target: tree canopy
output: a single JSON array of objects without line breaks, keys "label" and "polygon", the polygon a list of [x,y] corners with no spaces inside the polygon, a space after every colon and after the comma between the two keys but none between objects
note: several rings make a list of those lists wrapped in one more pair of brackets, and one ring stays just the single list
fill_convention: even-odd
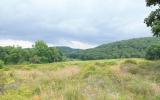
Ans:
[{"label": "tree canopy", "polygon": [[153,6],[158,5],[160,4],[160,0],[146,0],[147,6],[150,6],[155,5]]},{"label": "tree canopy", "polygon": [[160,0],[146,0],[146,4],[148,7],[153,6],[157,6],[157,9],[156,10],[151,12],[149,16],[146,18],[145,18],[144,22],[146,23],[147,27],[151,27],[151,29],[153,33],[154,36],[160,37]]},{"label": "tree canopy", "polygon": [[158,44],[154,44],[156,45],[151,45],[148,49],[146,53],[146,58],[150,60],[156,60],[160,59],[160,45]]},{"label": "tree canopy", "polygon": [[0,60],[4,62],[6,64],[13,64],[30,63],[50,63],[54,62],[61,61],[63,60],[63,56],[62,52],[58,49],[54,47],[48,47],[48,46],[44,41],[40,40],[39,40],[35,42],[35,45],[33,45],[33,48],[24,48],[11,46],[5,47],[0,47]]}]

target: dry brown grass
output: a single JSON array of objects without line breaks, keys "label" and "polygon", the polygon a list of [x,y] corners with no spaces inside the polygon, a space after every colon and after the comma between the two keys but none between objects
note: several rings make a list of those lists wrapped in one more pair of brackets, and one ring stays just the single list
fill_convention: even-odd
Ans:
[{"label": "dry brown grass", "polygon": [[[155,63],[156,66],[153,68],[152,63],[146,67],[143,60],[133,61],[129,60],[125,61],[125,60],[119,60],[115,63],[116,60],[110,60],[112,61],[104,60],[99,61],[73,62],[69,62],[53,64],[36,65],[32,68],[33,65],[29,65],[24,67],[17,67],[6,70],[1,70],[4,74],[4,79],[7,79],[3,82],[10,85],[14,84],[18,85],[18,89],[10,87],[5,91],[3,95],[0,95],[0,100],[145,100],[149,98],[151,100],[159,100],[160,94],[160,86],[158,78],[159,78],[159,74],[155,74],[159,71],[155,69],[159,64]],[[130,63],[136,64],[134,66],[130,65]],[[155,79],[155,81],[151,80],[153,76]],[[141,67],[139,63],[139,62],[142,62]],[[150,69],[152,70],[150,73]],[[143,72],[142,74],[141,69]]]}]

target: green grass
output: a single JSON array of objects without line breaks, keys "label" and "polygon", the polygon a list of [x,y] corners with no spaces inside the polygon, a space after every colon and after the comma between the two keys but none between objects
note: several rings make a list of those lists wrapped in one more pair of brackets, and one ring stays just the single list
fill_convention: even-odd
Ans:
[{"label": "green grass", "polygon": [[47,64],[13,65],[4,66],[4,68],[0,69],[0,100],[160,100],[160,61],[149,61],[142,59],[115,59],[111,60],[75,61],[63,62],[59,63]]}]

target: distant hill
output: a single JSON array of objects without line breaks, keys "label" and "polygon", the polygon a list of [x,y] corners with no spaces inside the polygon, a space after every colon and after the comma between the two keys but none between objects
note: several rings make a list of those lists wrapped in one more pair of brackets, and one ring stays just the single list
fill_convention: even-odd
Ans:
[{"label": "distant hill", "polygon": [[80,51],[82,49],[74,49],[69,47],[63,46],[59,46],[55,47],[57,48],[67,56],[68,56],[75,53]]},{"label": "distant hill", "polygon": [[145,57],[145,55],[147,48],[151,45],[156,44],[160,44],[160,38],[151,37],[148,37],[144,38],[140,38],[125,40],[115,42],[101,45],[95,48],[85,50],[75,49],[70,48],[66,47],[61,48],[64,53],[70,58],[86,60],[102,59],[106,59],[123,58],[141,58]]}]

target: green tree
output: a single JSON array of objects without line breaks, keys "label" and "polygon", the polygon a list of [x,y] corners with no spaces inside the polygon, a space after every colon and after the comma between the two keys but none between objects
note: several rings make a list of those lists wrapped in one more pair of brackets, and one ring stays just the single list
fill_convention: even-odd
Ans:
[{"label": "green tree", "polygon": [[24,62],[25,61],[27,63],[32,63],[31,58],[33,58],[36,54],[36,53],[35,49],[31,48],[27,48],[23,49]]},{"label": "green tree", "polygon": [[39,40],[35,42],[34,48],[36,52],[36,54],[39,58],[40,56],[40,61],[43,63],[47,63],[48,61],[48,46],[44,41],[40,40]]},{"label": "green tree", "polygon": [[49,56],[48,54],[49,60],[50,64],[51,62],[55,62],[62,61],[64,57],[62,52],[58,49],[54,47],[50,47],[49,50],[49,54],[48,52]]},{"label": "green tree", "polygon": [[146,53],[146,58],[150,60],[156,60],[160,59],[160,45],[153,45],[149,47]]},{"label": "green tree", "polygon": [[160,37],[160,0],[146,0],[146,4],[148,7],[153,6],[157,6],[158,7],[154,12],[153,10],[147,18],[146,17],[144,21],[149,28],[150,26],[154,36]]},{"label": "green tree", "polygon": [[60,51],[59,49],[52,47],[48,47],[48,46],[44,41],[40,40],[39,40],[35,42],[35,44],[34,48],[36,52],[36,55],[41,58],[39,58],[42,64],[43,63],[50,63],[60,61],[64,60],[63,59],[63,55]]},{"label": "green tree", "polygon": [[4,65],[4,63],[1,59],[0,61],[0,69],[2,69]]},{"label": "green tree", "polygon": [[20,63],[24,61],[24,55],[23,57],[24,52],[23,54],[23,49],[20,47],[11,47],[13,48],[9,48],[9,51],[7,57],[6,55],[7,63],[11,64],[15,64]]},{"label": "green tree", "polygon": [[34,48],[25,48],[10,46],[4,47],[0,47],[0,61],[2,61],[6,64],[19,64],[26,63],[24,64],[33,63],[50,63],[60,61],[64,60],[63,59],[63,55],[61,51],[60,53],[60,50],[56,48],[52,47],[48,47],[48,46],[44,41],[40,40],[36,41],[34,46],[32,47]]},{"label": "green tree", "polygon": [[48,46],[44,41],[40,40],[38,40],[37,42],[36,40],[34,47],[38,56],[47,56]]},{"label": "green tree", "polygon": [[41,63],[41,57],[40,57],[36,55],[34,55],[34,56],[29,58],[29,62],[32,63],[37,64]]}]

